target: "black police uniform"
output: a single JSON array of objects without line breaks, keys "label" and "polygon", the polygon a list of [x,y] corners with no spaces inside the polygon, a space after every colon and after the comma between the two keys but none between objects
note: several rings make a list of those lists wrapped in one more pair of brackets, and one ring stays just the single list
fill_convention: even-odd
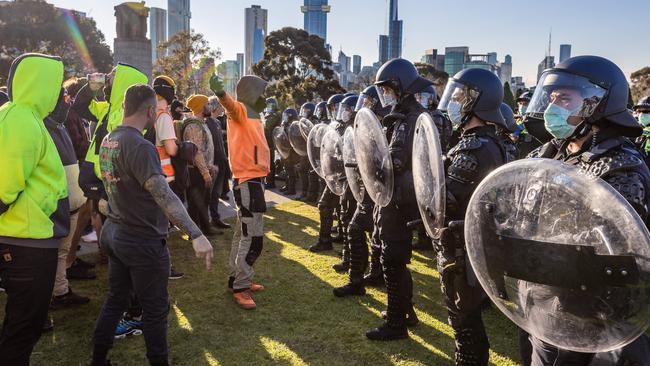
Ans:
[{"label": "black police uniform", "polygon": [[473,273],[465,254],[465,242],[463,232],[463,222],[470,197],[482,179],[495,169],[506,162],[505,150],[495,132],[495,126],[486,125],[472,128],[461,133],[459,143],[448,151],[446,162],[446,188],[447,192],[446,213],[446,226],[441,232],[440,241],[436,243],[438,254],[438,270],[440,274],[442,293],[448,312],[448,321],[454,331],[456,344],[455,359],[456,365],[487,365],[489,357],[489,343],[482,320],[481,306],[487,297]]},{"label": "black police uniform", "polygon": [[[576,166],[588,174],[602,179],[608,183],[624,197],[647,224],[650,211],[650,172],[641,155],[631,141],[617,133],[615,128],[607,128],[594,133],[593,138],[585,143],[580,152],[570,155],[563,146],[563,140],[552,140],[532,152],[529,156],[533,158],[538,157],[559,160]],[[531,336],[529,338],[532,345],[532,354],[530,359],[533,365],[589,365],[595,354],[576,352],[560,349]],[[648,364],[649,360],[645,358],[632,363],[624,363],[629,365],[642,364]],[[524,359],[530,357],[524,353]],[[626,357],[636,357],[632,354]]]},{"label": "black police uniform", "polygon": [[266,184],[272,187],[275,186],[276,167],[275,158],[275,145],[272,134],[274,128],[280,125],[282,118],[280,114],[275,111],[265,116],[265,135],[270,151],[270,170],[269,174],[266,179]]},{"label": "black police uniform", "polygon": [[374,214],[375,235],[381,242],[381,260],[388,297],[388,301],[386,321],[389,327],[404,327],[406,322],[406,315],[413,312],[412,296],[413,288],[411,275],[407,267],[410,262],[412,252],[411,243],[412,239],[411,230],[406,226],[409,222],[419,218],[413,183],[412,169],[411,165],[412,149],[417,118],[426,111],[416,100],[413,96],[409,95],[388,114],[382,121],[385,128],[394,170],[394,191],[392,201],[385,207],[376,206]]}]

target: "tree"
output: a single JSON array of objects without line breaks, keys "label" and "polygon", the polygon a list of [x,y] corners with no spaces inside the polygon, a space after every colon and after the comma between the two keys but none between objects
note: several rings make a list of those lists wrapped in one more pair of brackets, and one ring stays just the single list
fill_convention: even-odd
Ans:
[{"label": "tree", "polygon": [[324,100],[333,94],[345,92],[336,79],[332,66],[331,56],[325,46],[323,39],[315,35],[310,35],[304,30],[287,27],[270,33],[265,40],[265,50],[263,58],[260,62],[253,66],[253,73],[270,82],[266,95],[274,95],[282,106],[297,106],[309,101],[320,99]]},{"label": "tree", "polygon": [[506,81],[503,86],[504,90],[504,97],[503,102],[509,106],[515,111],[517,110],[516,101],[515,97],[512,93],[509,82]]},{"label": "tree", "polygon": [[443,92],[448,80],[449,76],[446,72],[438,70],[431,64],[425,63],[416,62],[415,66],[421,76],[430,80],[434,83],[434,88],[435,88],[439,98],[442,96]]},{"label": "tree", "polygon": [[60,56],[64,61],[66,77],[75,76],[83,76],[94,71],[107,72],[112,68],[113,62],[111,51],[102,32],[98,30],[94,19],[81,16],[78,12],[70,11],[65,12],[57,9],[43,0],[17,0],[0,4],[0,36],[2,40],[0,44],[0,86],[6,83],[11,63],[18,56],[27,52],[37,52]]},{"label": "tree", "polygon": [[159,44],[158,49],[164,52],[167,55],[158,59],[153,70],[154,75],[166,75],[172,78],[176,84],[176,93],[181,99],[195,93],[200,93],[207,94],[209,89],[207,84],[211,75],[214,73],[214,61],[219,59],[221,55],[220,50],[211,48],[208,41],[204,38],[203,34],[190,31],[177,33],[166,42]]},{"label": "tree", "polygon": [[641,69],[636,71],[631,74],[631,84],[632,96],[635,101],[637,101],[643,97],[650,95],[650,67],[645,67]]}]

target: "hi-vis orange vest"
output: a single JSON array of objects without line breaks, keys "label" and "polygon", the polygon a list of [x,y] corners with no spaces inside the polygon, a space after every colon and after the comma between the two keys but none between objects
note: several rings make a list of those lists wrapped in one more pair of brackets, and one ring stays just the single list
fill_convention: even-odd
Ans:
[{"label": "hi-vis orange vest", "polygon": [[[172,164],[170,155],[166,151],[164,146],[156,146],[160,159],[163,172],[166,176],[167,181],[169,182],[174,180],[175,173]],[[165,111],[162,111],[157,114],[156,120],[163,114],[167,114],[171,117],[169,113]]]}]

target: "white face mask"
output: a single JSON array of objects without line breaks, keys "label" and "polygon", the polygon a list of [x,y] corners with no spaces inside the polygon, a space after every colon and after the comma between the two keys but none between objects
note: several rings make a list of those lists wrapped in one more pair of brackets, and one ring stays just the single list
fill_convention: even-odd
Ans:
[{"label": "white face mask", "polygon": [[448,103],[447,109],[447,113],[452,123],[456,126],[460,125],[462,122],[463,117],[461,111],[461,105],[460,103],[452,101]]},{"label": "white face mask", "polygon": [[353,112],[349,110],[345,110],[341,112],[341,121],[345,123],[348,123],[352,118],[352,114]]}]

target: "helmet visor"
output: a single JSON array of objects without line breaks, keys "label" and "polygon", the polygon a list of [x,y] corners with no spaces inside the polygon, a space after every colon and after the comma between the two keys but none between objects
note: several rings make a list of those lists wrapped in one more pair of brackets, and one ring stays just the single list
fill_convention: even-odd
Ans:
[{"label": "helmet visor", "polygon": [[342,103],[341,102],[337,115],[337,120],[346,123],[350,122],[352,118],[354,112],[354,108],[352,106]]},{"label": "helmet visor", "polygon": [[361,94],[358,99],[355,109],[355,112],[357,112],[363,108],[367,108],[373,110],[379,101],[375,98],[371,96],[365,94]]},{"label": "helmet visor", "polygon": [[477,90],[451,79],[447,84],[440,102],[437,108],[443,111],[448,111],[450,103],[456,103],[460,106],[460,110],[464,115],[471,112],[472,108],[478,99],[480,92]]},{"label": "helmet visor", "polygon": [[421,92],[414,94],[415,98],[424,108],[429,109],[433,109],[437,100],[435,95],[431,93],[427,92]]},{"label": "helmet visor", "polygon": [[302,118],[309,118],[312,116],[313,110],[310,108],[302,106],[299,115]]},{"label": "helmet visor", "polygon": [[387,85],[375,85],[378,93],[379,99],[381,103],[384,108],[398,104],[398,97],[396,91],[391,87]]},{"label": "helmet visor", "polygon": [[546,110],[552,105],[556,107],[560,107],[568,111],[569,116],[584,118],[592,116],[595,111],[607,94],[607,89],[593,83],[586,78],[561,71],[551,70],[546,72],[542,75],[533,95],[526,111],[526,114],[535,118],[542,119]]},{"label": "helmet visor", "polygon": [[327,107],[328,114],[328,118],[332,121],[336,120],[337,113],[338,111],[338,107],[340,103],[335,103],[337,104],[329,104]]}]

